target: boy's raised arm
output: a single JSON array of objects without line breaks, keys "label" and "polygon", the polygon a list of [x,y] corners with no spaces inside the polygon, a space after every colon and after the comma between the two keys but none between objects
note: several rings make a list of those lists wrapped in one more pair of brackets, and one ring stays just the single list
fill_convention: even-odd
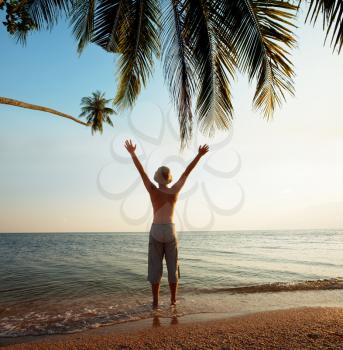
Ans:
[{"label": "boy's raised arm", "polygon": [[124,145],[127,150],[130,154],[135,165],[140,175],[147,190],[150,192],[151,189],[153,185],[152,183],[145,172],[143,167],[141,163],[135,153],[136,147],[136,145],[132,143],[132,140],[126,140]]},{"label": "boy's raised arm", "polygon": [[186,179],[187,181],[188,176],[195,167],[199,161],[202,156],[206,154],[209,150],[209,146],[206,144],[204,145],[199,147],[198,153],[191,163],[187,166],[185,170],[179,179],[172,187],[176,192],[179,192],[185,183]]}]

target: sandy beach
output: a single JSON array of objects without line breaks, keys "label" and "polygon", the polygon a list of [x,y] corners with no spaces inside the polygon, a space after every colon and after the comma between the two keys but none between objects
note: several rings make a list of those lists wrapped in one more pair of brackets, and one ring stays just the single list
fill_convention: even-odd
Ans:
[{"label": "sandy beach", "polygon": [[188,322],[182,319],[176,320],[169,319],[168,322],[150,319],[141,329],[132,327],[130,331],[125,331],[125,327],[103,327],[97,330],[69,335],[37,338],[25,343],[3,346],[7,350],[64,350],[127,349],[261,349],[343,349],[343,308],[301,308],[294,309],[271,311],[227,318],[223,320]]}]

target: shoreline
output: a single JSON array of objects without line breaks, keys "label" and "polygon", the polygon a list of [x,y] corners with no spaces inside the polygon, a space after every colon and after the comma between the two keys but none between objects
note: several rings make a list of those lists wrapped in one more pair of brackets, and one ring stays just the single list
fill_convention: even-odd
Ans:
[{"label": "shoreline", "polygon": [[22,337],[16,338],[0,338],[0,347],[7,350],[58,350],[63,349],[78,350],[85,349],[89,350],[124,349],[219,349],[288,349],[343,349],[343,308],[333,307],[303,307],[235,315],[225,313],[201,314],[188,315],[175,318],[157,317],[105,326],[77,333]]},{"label": "shoreline", "polygon": [[96,328],[92,328],[85,330],[67,333],[60,333],[11,337],[0,337],[0,349],[9,345],[13,345],[31,343],[40,343],[46,340],[52,341],[83,336],[98,336],[110,334],[130,334],[142,331],[146,331],[153,328],[160,327],[166,327],[176,325],[180,326],[190,324],[203,323],[221,320],[229,319],[246,315],[252,313],[237,313],[237,314],[225,312],[221,313],[209,313],[205,312],[178,316],[159,316],[158,313],[154,316],[139,320],[125,321],[109,325],[103,325]]}]

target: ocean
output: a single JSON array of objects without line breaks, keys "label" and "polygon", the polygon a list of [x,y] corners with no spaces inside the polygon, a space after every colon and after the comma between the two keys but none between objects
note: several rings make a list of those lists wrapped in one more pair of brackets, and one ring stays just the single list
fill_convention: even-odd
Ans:
[{"label": "ocean", "polygon": [[[150,284],[146,281],[148,236],[146,232],[124,233],[22,233],[0,234],[0,337],[70,333],[112,324],[127,322],[152,317]],[[179,251],[181,276],[176,310],[170,310],[167,275],[165,264],[161,290],[161,306],[158,312],[160,317],[173,318],[185,315],[208,313],[225,313],[235,315],[266,310],[307,306],[343,306],[343,231],[331,230],[307,230],[303,231],[255,231],[179,232],[180,247]]]}]

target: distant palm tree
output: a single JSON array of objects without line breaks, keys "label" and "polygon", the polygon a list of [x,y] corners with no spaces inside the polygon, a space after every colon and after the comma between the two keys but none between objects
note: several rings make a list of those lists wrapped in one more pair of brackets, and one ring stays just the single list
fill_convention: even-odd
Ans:
[{"label": "distant palm tree", "polygon": [[86,117],[88,122],[84,122],[70,115],[56,110],[51,108],[33,104],[9,98],[0,96],[0,104],[5,104],[17,107],[41,111],[56,115],[61,117],[66,118],[85,126],[90,126],[93,133],[98,131],[102,133],[103,129],[103,123],[107,123],[113,126],[110,115],[116,114],[114,110],[106,106],[111,100],[105,99],[104,93],[97,91],[93,92],[91,97],[83,97],[81,101],[81,111],[80,117]]},{"label": "distant palm tree", "polygon": [[294,26],[298,8],[303,3],[309,3],[308,19],[315,24],[319,14],[323,14],[323,26],[327,33],[332,35],[331,45],[340,52],[343,42],[343,0],[162,0],[4,0],[7,12],[7,30],[23,40],[30,29],[51,28],[63,14],[71,19],[74,34],[78,41],[79,53],[90,42],[97,44],[106,50],[120,55],[119,60],[118,88],[114,101],[118,107],[124,108],[133,106],[142,88],[147,82],[152,73],[155,59],[162,56],[165,78],[178,113],[181,141],[184,146],[192,135],[193,115],[197,114],[200,127],[204,132],[210,133],[219,128],[228,128],[231,124],[233,113],[230,84],[237,70],[247,75],[250,81],[257,80],[256,91],[253,100],[255,107],[261,110],[268,119],[285,98],[286,93],[294,94],[293,81],[294,73],[289,51],[295,44],[295,38],[292,31]]},{"label": "distant palm tree", "polygon": [[84,117],[87,119],[87,123],[91,125],[92,130],[92,134],[98,131],[101,133],[103,132],[103,124],[106,123],[112,126],[114,126],[110,118],[111,115],[115,114],[114,110],[106,106],[112,99],[105,99],[105,94],[99,91],[95,91],[97,92],[93,92],[91,97],[83,97],[81,101],[81,111],[80,117]]}]

